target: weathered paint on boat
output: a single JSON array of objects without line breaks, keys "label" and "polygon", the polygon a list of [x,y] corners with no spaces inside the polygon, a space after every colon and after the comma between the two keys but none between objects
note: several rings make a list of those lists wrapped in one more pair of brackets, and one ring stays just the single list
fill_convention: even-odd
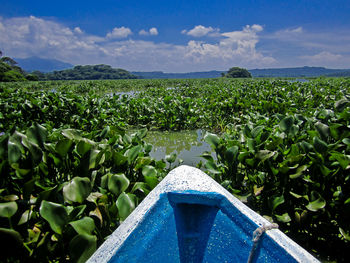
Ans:
[{"label": "weathered paint on boat", "polygon": [[[198,169],[187,166],[180,166],[169,173],[165,179],[157,186],[119,227],[101,246],[87,262],[222,262],[247,262],[254,243],[252,239],[253,233],[258,227],[271,224],[268,221],[250,209],[228,192],[211,178]],[[267,231],[261,238],[255,250],[253,262],[318,262],[315,258],[277,229]]]}]

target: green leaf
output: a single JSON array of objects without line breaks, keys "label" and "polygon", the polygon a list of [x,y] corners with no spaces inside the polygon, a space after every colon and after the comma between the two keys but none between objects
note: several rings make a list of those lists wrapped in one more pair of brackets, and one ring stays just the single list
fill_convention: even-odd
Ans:
[{"label": "green leaf", "polygon": [[306,207],[309,210],[315,212],[321,209],[322,209],[326,206],[326,202],[323,197],[319,194],[317,192],[313,191],[314,192],[310,192],[314,200],[316,196],[317,197],[318,197],[317,199],[311,202],[310,201]]},{"label": "green leaf", "polygon": [[348,233],[343,229],[339,227],[339,231],[341,234],[346,240],[350,241],[350,234]]},{"label": "green leaf", "polygon": [[17,211],[18,207],[16,202],[13,201],[13,202],[0,203],[0,217],[5,217],[9,218],[13,216]]},{"label": "green leaf", "polygon": [[350,198],[349,198],[343,203],[346,204],[350,203]]},{"label": "green leaf", "polygon": [[165,158],[167,162],[171,163],[175,162],[177,155],[176,153],[171,153],[170,155],[166,155]]},{"label": "green leaf", "polygon": [[130,136],[126,134],[125,134],[122,139],[125,145],[128,145],[132,143],[132,140]]},{"label": "green leaf", "polygon": [[116,204],[118,209],[119,217],[121,221],[124,221],[135,208],[135,201],[134,201],[136,197],[135,195],[129,194],[121,193],[118,198],[116,202]]},{"label": "green leaf", "polygon": [[112,174],[109,176],[108,183],[108,189],[113,193],[116,195],[118,195],[123,192],[127,189],[130,183],[129,179],[122,173],[118,173],[120,174]]},{"label": "green leaf", "polygon": [[277,153],[275,152],[274,152],[267,150],[261,150],[257,152],[256,157],[263,162],[268,159],[272,157]]},{"label": "green leaf", "polygon": [[74,229],[78,234],[86,234],[91,235],[95,228],[94,220],[90,217],[83,217],[82,219],[75,221],[73,221],[69,223]]},{"label": "green leaf", "polygon": [[350,103],[347,99],[340,99],[342,100],[337,100],[339,101],[335,102],[335,107],[337,111],[342,112]]},{"label": "green leaf", "polygon": [[72,262],[83,263],[87,261],[96,250],[97,237],[93,235],[83,234],[78,234],[70,241],[69,246],[69,252]]},{"label": "green leaf", "polygon": [[22,153],[20,147],[16,144],[10,141],[8,143],[8,159],[10,164],[17,163],[20,159],[22,155]]},{"label": "green leaf", "polygon": [[58,141],[56,145],[55,150],[61,157],[65,157],[69,151],[73,143],[73,141],[68,139],[63,139],[59,141]]},{"label": "green leaf", "polygon": [[264,128],[264,126],[258,126],[254,128],[251,132],[252,137],[255,138],[261,133]]},{"label": "green leaf", "polygon": [[255,152],[255,140],[251,138],[248,138],[247,143],[248,147],[251,152]]},{"label": "green leaf", "polygon": [[31,142],[26,138],[23,138],[22,141],[23,145],[30,151],[33,161],[36,165],[40,163],[42,159],[43,152],[42,151],[37,144],[35,144]]},{"label": "green leaf", "polygon": [[333,158],[337,160],[342,168],[344,170],[348,169],[348,168],[350,164],[350,156],[349,156],[341,153],[335,152],[337,153],[333,153],[331,154],[332,160]]},{"label": "green leaf", "polygon": [[[131,191],[131,193],[136,193],[134,192],[139,191],[145,194],[146,195],[150,192],[150,188],[147,183],[141,182],[136,182],[133,187]],[[157,180],[158,182],[158,179]]]},{"label": "green leaf", "polygon": [[62,131],[62,135],[69,139],[70,140],[74,140],[79,141],[83,138],[78,130],[74,129],[66,129]]},{"label": "green leaf", "polygon": [[147,185],[152,189],[155,188],[155,187],[159,182],[158,178],[153,176],[144,176],[144,180]]},{"label": "green leaf", "polygon": [[221,174],[221,172],[215,163],[216,162],[208,161],[205,163],[205,167],[210,173],[217,174]]},{"label": "green leaf", "polygon": [[143,129],[138,130],[136,134],[136,136],[140,139],[144,139],[142,138],[146,137],[148,131],[147,128],[143,128]]},{"label": "green leaf", "polygon": [[70,182],[63,187],[63,195],[66,201],[67,200],[73,202],[81,203],[84,202],[91,192],[91,188],[90,179],[86,177],[74,177]]},{"label": "green leaf", "polygon": [[81,140],[77,145],[77,152],[82,156],[86,153],[92,148],[93,144],[86,140]]},{"label": "green leaf", "polygon": [[[72,208],[72,209],[68,211],[69,218],[69,221],[74,220],[74,219],[80,217],[78,216],[82,215],[85,210],[87,206],[85,205],[81,205],[73,207]],[[66,207],[67,209],[68,210],[68,207]]]},{"label": "green leaf", "polygon": [[26,223],[30,220],[32,215],[32,211],[30,210],[26,210],[22,215],[18,223],[18,225],[20,225]]},{"label": "green leaf", "polygon": [[293,196],[298,199],[301,198],[306,198],[304,199],[309,200],[308,196],[306,195],[303,196],[290,191],[289,193]]},{"label": "green leaf", "polygon": [[290,179],[294,179],[298,178],[303,175],[303,174],[308,168],[308,166],[306,165],[301,165],[303,166],[299,166],[297,169],[296,173],[289,175]]},{"label": "green leaf", "polygon": [[285,202],[284,197],[282,194],[281,196],[273,197],[270,199],[270,205],[272,209],[273,212],[277,207]]},{"label": "green leaf", "polygon": [[205,136],[204,137],[204,141],[211,145],[214,149],[215,150],[219,144],[220,143],[220,139],[217,135],[212,133],[206,132]]},{"label": "green leaf", "polygon": [[328,148],[327,142],[326,144],[323,140],[322,140],[317,137],[314,137],[313,142],[314,147],[317,152],[322,153],[323,153],[327,152]]},{"label": "green leaf", "polygon": [[238,146],[233,146],[229,148],[228,148],[225,153],[225,157],[227,162],[231,163],[235,161],[239,152],[239,150]]},{"label": "green leaf", "polygon": [[279,126],[281,131],[289,133],[289,132],[291,129],[294,123],[294,119],[293,116],[288,116],[281,120],[281,123],[280,121]]},{"label": "green leaf", "polygon": [[106,126],[101,132],[99,135],[99,137],[103,138],[107,138],[105,137],[110,133],[110,129],[111,130],[109,126]]},{"label": "green leaf", "polygon": [[135,146],[125,152],[125,156],[126,155],[128,159],[128,163],[131,164],[135,161],[138,155],[142,150],[142,146],[140,145],[136,145],[138,146]]},{"label": "green leaf", "polygon": [[100,151],[96,149],[92,149],[90,150],[89,163],[89,169],[93,169],[97,167],[99,164],[99,155],[101,151]]},{"label": "green leaf", "polygon": [[283,215],[274,215],[277,219],[279,221],[285,223],[287,223],[291,221],[291,219],[288,213],[284,213]]},{"label": "green leaf", "polygon": [[300,143],[301,148],[303,149],[305,153],[309,153],[310,152],[314,149],[312,145],[310,143],[303,141]]},{"label": "green leaf", "polygon": [[36,123],[26,130],[26,134],[29,140],[33,142],[38,145],[38,146],[43,147],[47,137],[47,132],[46,128],[45,128],[39,124]]},{"label": "green leaf", "polygon": [[113,160],[114,164],[118,167],[122,165],[128,161],[128,158],[121,153],[119,152],[113,152]]},{"label": "green leaf", "polygon": [[68,215],[66,210],[64,206],[60,204],[55,203],[43,200],[40,207],[40,214],[49,224],[52,230],[58,234],[62,234],[64,228],[68,221]]},{"label": "green leaf", "polygon": [[145,165],[142,170],[142,174],[145,176],[151,176],[156,177],[157,175],[157,169],[156,171],[155,167],[149,165]]},{"label": "green leaf", "polygon": [[325,139],[330,136],[330,130],[329,126],[320,122],[317,122],[315,125],[316,129],[320,135],[321,137]]}]

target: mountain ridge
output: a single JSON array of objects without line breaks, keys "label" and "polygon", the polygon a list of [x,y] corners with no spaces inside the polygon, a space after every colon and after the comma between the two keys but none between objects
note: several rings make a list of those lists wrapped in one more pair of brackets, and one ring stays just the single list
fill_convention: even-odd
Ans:
[{"label": "mountain ridge", "polygon": [[14,59],[18,64],[21,68],[27,72],[38,71],[46,73],[48,72],[67,69],[74,67],[74,65],[59,60],[53,59],[46,59],[34,56],[26,58],[14,58]]},{"label": "mountain ridge", "polygon": [[[322,67],[315,67],[306,66],[302,67],[275,68],[251,69],[247,70],[252,74],[253,77],[321,77],[319,76],[343,77],[350,76],[350,69],[333,69]],[[23,58],[15,58],[21,68],[28,72],[37,71],[43,72],[45,73],[73,68],[74,65],[55,59],[47,59],[33,56],[35,57]],[[227,71],[212,70],[210,71],[176,73],[166,73],[162,71],[130,71],[130,73],[145,79],[156,79],[195,78],[214,78],[221,77],[222,73],[226,73]]]}]

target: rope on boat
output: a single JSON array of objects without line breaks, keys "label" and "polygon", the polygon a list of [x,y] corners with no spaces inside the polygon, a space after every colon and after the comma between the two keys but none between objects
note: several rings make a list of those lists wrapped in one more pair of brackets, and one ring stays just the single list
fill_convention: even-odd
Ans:
[{"label": "rope on boat", "polygon": [[257,228],[253,233],[253,237],[252,241],[254,242],[251,250],[249,256],[247,263],[252,263],[255,255],[255,251],[258,245],[260,238],[267,230],[276,229],[279,227],[278,224],[274,223],[271,224],[262,226]]}]

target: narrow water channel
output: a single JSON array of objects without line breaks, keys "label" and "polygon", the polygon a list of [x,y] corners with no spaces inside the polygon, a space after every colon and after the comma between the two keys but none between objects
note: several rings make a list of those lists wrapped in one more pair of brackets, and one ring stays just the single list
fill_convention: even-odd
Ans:
[{"label": "narrow water channel", "polygon": [[196,166],[200,161],[204,161],[205,160],[199,156],[206,151],[211,151],[210,145],[204,142],[203,138],[205,131],[198,129],[199,130],[184,131],[180,131],[176,132],[172,131],[149,131],[145,139],[146,142],[152,144],[153,148],[150,155],[156,159],[164,159],[166,155],[173,153],[177,153],[177,159],[174,165],[179,165],[180,159],[184,161],[181,163],[192,166]]}]

